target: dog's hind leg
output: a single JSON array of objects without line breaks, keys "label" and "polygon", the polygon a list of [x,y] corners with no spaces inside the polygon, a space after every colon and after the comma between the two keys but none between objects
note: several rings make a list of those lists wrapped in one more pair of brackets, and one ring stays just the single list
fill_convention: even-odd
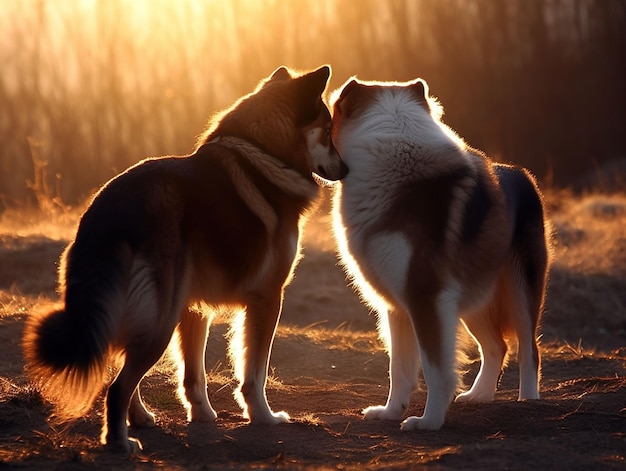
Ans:
[{"label": "dog's hind leg", "polygon": [[419,429],[424,430],[438,430],[444,423],[447,410],[452,400],[457,387],[458,379],[456,371],[456,338],[459,319],[458,314],[458,303],[460,296],[460,289],[456,285],[452,285],[446,289],[441,290],[436,297],[426,297],[418,302],[414,302],[411,311],[416,329],[420,352],[423,373],[428,389],[426,404],[423,415],[419,417],[408,417],[401,425],[401,430],[408,431]]},{"label": "dog's hind leg", "polygon": [[416,387],[419,375],[419,352],[415,332],[410,317],[404,312],[393,311],[386,313],[379,313],[379,316],[386,316],[386,319],[380,319],[380,322],[388,321],[389,337],[386,341],[390,358],[389,364],[390,386],[387,402],[385,406],[370,406],[362,411],[366,419],[401,420],[408,407],[411,394]]},{"label": "dog's hind leg", "polygon": [[235,336],[240,335],[240,344],[236,345],[237,341],[231,344],[231,352],[239,378],[242,385],[236,393],[236,398],[244,410],[244,416],[248,418],[251,424],[265,424],[272,425],[289,421],[289,415],[283,411],[275,413],[270,409],[265,392],[270,353],[281,309],[282,292],[275,295],[263,295],[259,294],[252,296],[248,303],[240,332],[235,332]]},{"label": "dog's hind leg", "polygon": [[140,381],[149,369],[159,360],[168,344],[173,332],[173,326],[166,340],[161,335],[159,339],[146,338],[144,342],[138,342],[128,346],[125,353],[125,363],[115,380],[108,389],[106,400],[106,425],[103,431],[104,440],[108,447],[115,451],[133,453],[142,448],[138,440],[128,437],[128,429],[126,424],[131,398],[134,395]]},{"label": "dog's hind leg", "polygon": [[478,345],[481,361],[480,369],[470,389],[456,397],[455,402],[485,402],[492,401],[496,390],[498,381],[501,374],[507,351],[507,344],[503,338],[499,325],[492,320],[498,315],[496,311],[498,307],[491,304],[482,311],[472,314],[463,320],[466,326]]},{"label": "dog's hind leg", "polygon": [[184,310],[178,327],[180,348],[184,363],[184,372],[182,376],[182,386],[184,390],[184,396],[187,402],[188,420],[194,422],[210,422],[215,420],[217,416],[215,411],[211,406],[207,394],[207,387],[205,363],[205,355],[209,326],[211,318],[207,315],[189,310]]},{"label": "dog's hind leg", "polygon": [[140,399],[138,388],[139,383],[145,374],[162,356],[170,341],[179,317],[180,306],[176,306],[169,312],[158,313],[156,292],[145,277],[140,280],[138,275],[136,285],[131,285],[130,293],[134,293],[129,300],[129,313],[126,318],[127,330],[125,338],[124,363],[120,371],[108,390],[106,398],[105,425],[103,429],[103,439],[109,448],[115,451],[128,452],[132,453],[141,448],[141,444],[135,439],[128,437],[128,430],[126,421],[130,411],[131,401],[133,397],[133,413],[137,413],[138,406],[146,411],[142,404],[137,404]]},{"label": "dog's hind leg", "polygon": [[[535,329],[530,324],[529,319],[523,320],[521,315],[516,326],[518,341],[519,385],[519,400],[534,399],[539,399],[540,364],[540,360],[537,342],[535,336]],[[527,302],[524,306],[520,306],[520,313],[523,315],[528,312]]]},{"label": "dog's hind leg", "polygon": [[129,407],[128,416],[129,423],[133,427],[151,427],[155,426],[155,415],[148,411],[143,402],[140,393],[140,385],[137,386],[131,398]]},{"label": "dog's hind leg", "polygon": [[548,271],[550,263],[550,238],[546,230],[546,213],[540,192],[533,177],[525,170],[496,165],[495,169],[500,179],[501,186],[506,195],[510,213],[514,215],[515,223],[512,245],[513,252],[511,286],[515,307],[511,312],[510,322],[514,329],[518,340],[518,360],[520,372],[519,400],[539,398],[540,358],[536,335],[539,321],[542,312]]},{"label": "dog's hind leg", "polygon": [[531,290],[520,278],[515,286],[515,295],[517,299],[517,308],[514,313],[512,320],[518,340],[519,385],[519,400],[534,399],[539,399],[540,365],[540,358],[536,334],[537,325],[543,301],[543,287],[536,298],[531,295]]}]

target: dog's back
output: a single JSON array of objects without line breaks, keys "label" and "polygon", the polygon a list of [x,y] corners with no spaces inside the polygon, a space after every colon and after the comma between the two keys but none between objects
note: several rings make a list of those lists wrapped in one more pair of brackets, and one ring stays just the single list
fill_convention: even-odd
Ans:
[{"label": "dog's back", "polygon": [[[388,326],[391,382],[387,404],[365,409],[365,418],[400,419],[406,410],[412,390],[416,387],[419,358],[429,391],[423,417],[411,417],[402,424],[404,430],[440,428],[458,383],[455,346],[457,324],[461,318],[480,347],[482,366],[470,390],[456,397],[459,401],[491,401],[506,357],[508,338],[517,338],[520,369],[520,399],[539,398],[539,357],[536,334],[544,296],[549,256],[543,202],[533,178],[523,169],[492,163],[486,156],[466,145],[453,131],[440,122],[441,110],[428,95],[425,83],[419,79],[405,84],[350,81],[344,86],[334,104],[333,140],[351,171],[336,194],[335,207],[337,232],[343,258],[359,284],[363,278],[385,302],[370,302],[380,307],[381,324]],[[362,293],[367,297],[371,291],[362,287]]]},{"label": "dog's back", "polygon": [[135,450],[139,443],[128,438],[127,421],[136,426],[154,425],[154,416],[147,411],[140,398],[138,382],[162,355],[176,328],[184,367],[181,377],[190,420],[209,421],[217,417],[207,398],[204,353],[211,315],[194,308],[200,303],[244,307],[247,313],[233,337],[242,338],[242,344],[230,349],[241,384],[235,395],[251,422],[273,424],[288,421],[286,412],[272,413],[264,393],[270,350],[282,303],[283,290],[293,271],[299,248],[300,220],[319,192],[312,172],[331,180],[343,178],[347,170],[329,140],[330,115],[321,98],[331,71],[328,66],[295,77],[283,66],[212,122],[192,155],[147,159],[105,184],[83,216],[75,239],[64,254],[59,275],[64,308],[28,320],[24,336],[24,349],[28,370],[62,418],[76,417],[87,411],[107,379],[107,364],[111,354],[120,352],[123,366],[107,392],[103,437],[109,446],[125,451]]}]

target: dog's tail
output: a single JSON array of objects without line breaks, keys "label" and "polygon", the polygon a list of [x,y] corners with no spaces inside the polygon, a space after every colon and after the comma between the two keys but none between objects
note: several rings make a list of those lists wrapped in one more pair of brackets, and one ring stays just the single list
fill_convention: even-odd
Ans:
[{"label": "dog's tail", "polygon": [[38,386],[43,396],[55,406],[55,416],[62,421],[82,416],[88,411],[107,380],[107,369],[109,357],[113,353],[112,344],[118,330],[124,309],[126,286],[132,258],[131,248],[122,243],[113,250],[92,251],[88,254],[73,244],[68,247],[63,256],[60,272],[65,298],[65,307],[61,309],[35,315],[27,322],[24,333],[23,344],[27,372]]}]

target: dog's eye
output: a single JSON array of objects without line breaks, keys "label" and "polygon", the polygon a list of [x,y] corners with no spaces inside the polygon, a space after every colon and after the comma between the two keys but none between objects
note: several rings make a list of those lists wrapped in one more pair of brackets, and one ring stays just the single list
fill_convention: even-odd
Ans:
[{"label": "dog's eye", "polygon": [[331,133],[331,127],[329,126],[327,127],[326,127],[325,131],[327,135],[330,135]]}]

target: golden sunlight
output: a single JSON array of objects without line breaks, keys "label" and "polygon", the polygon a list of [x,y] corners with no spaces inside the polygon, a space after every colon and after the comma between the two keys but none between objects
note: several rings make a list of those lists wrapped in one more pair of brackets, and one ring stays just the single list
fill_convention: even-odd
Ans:
[{"label": "golden sunlight", "polygon": [[[0,462],[10,467],[43,470],[68,467],[129,468],[142,465],[172,469],[235,468],[373,468],[406,469],[417,466],[495,468],[553,467],[603,469],[626,462],[624,443],[626,339],[626,139],[626,56],[622,32],[626,30],[626,1],[572,0],[545,1],[505,0],[0,0],[0,425]],[[82,220],[81,235],[96,242],[74,244],[71,257],[62,257],[93,194],[107,181],[148,156],[189,155],[210,118],[229,107],[280,66],[309,71],[324,64],[332,66],[327,95],[351,77],[375,81],[406,81],[421,77],[446,107],[445,123],[486,154],[530,169],[542,188],[554,230],[554,260],[541,328],[541,400],[519,401],[520,362],[513,354],[490,404],[454,403],[439,432],[400,433],[401,418],[425,411],[426,381],[412,392],[417,366],[411,335],[398,335],[393,368],[380,340],[391,348],[386,315],[378,331],[372,311],[386,311],[387,303],[372,288],[348,251],[342,221],[331,214],[330,187],[304,227],[301,259],[284,291],[278,274],[294,250],[295,231],[264,233],[252,216],[290,205],[271,189],[271,173],[253,176],[252,156],[240,170],[234,153],[228,170],[201,156],[163,160],[168,170],[182,161],[199,164],[180,171],[204,179],[185,184],[166,169],[150,187],[143,208],[133,180],[119,202]],[[127,345],[131,375],[111,389],[113,402],[101,395],[75,423],[61,425],[44,393],[64,378],[77,387],[90,382],[76,370],[105,372],[103,359],[88,360],[115,335],[115,345]],[[201,317],[178,316],[193,276],[206,272],[193,283],[193,295],[211,294],[251,305],[247,321],[234,305],[220,306],[206,338]],[[128,446],[126,418],[135,425],[129,432],[146,443],[146,451],[131,455],[103,452],[98,437],[105,418],[113,415],[113,445]],[[363,411],[386,400],[392,374],[396,379],[397,421],[363,420]],[[483,368],[476,348],[458,381],[469,384],[482,368],[498,376],[500,366]],[[136,385],[148,363],[154,361],[175,329],[181,351],[163,357]],[[439,360],[425,370],[434,389],[449,382],[451,377]],[[244,396],[251,398],[250,415],[275,424],[290,414],[291,425],[247,427]],[[482,214],[483,191],[474,191],[462,223]],[[240,234],[277,244],[265,254],[249,254],[263,247],[239,241]],[[502,345],[489,339],[483,352],[490,363]],[[433,206],[439,224],[447,218],[446,197]],[[181,213],[180,203],[198,199],[208,206]],[[134,228],[122,242],[114,237],[123,223]],[[68,268],[67,290],[58,284],[59,267]],[[119,207],[127,204],[138,211],[121,218]],[[444,330],[437,328],[426,345],[434,346]],[[42,329],[51,334],[41,343],[32,341]],[[218,173],[194,173],[204,163]],[[405,245],[392,243],[381,259]],[[92,238],[111,220],[116,227]],[[266,188],[268,200],[253,211]],[[356,278],[346,280],[343,262]],[[144,251],[131,250],[145,237]],[[291,132],[300,139],[311,130]],[[346,259],[338,261],[337,242]],[[378,167],[370,179],[381,181]],[[401,231],[405,219],[391,225]],[[38,324],[40,313],[52,319]]]}]

